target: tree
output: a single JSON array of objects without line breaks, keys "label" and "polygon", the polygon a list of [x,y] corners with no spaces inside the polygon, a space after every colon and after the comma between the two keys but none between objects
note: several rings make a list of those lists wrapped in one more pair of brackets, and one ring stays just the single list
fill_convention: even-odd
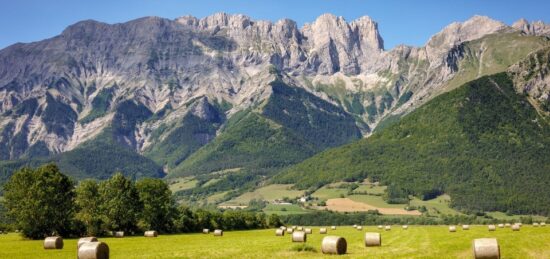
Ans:
[{"label": "tree", "polygon": [[21,229],[24,236],[34,239],[39,239],[49,235],[56,234],[64,235],[71,233],[72,220],[75,212],[74,201],[75,194],[73,183],[68,177],[60,173],[58,167],[54,164],[48,164],[36,169],[24,168],[16,171],[4,186],[5,205],[9,214],[15,221],[17,227]]},{"label": "tree", "polygon": [[106,226],[112,230],[120,230],[130,232],[137,230],[137,221],[142,205],[140,202],[138,192],[133,182],[125,177],[121,173],[117,173],[109,179],[103,182],[99,186],[99,192],[101,197],[102,203],[100,206],[102,214],[105,216]]},{"label": "tree", "polygon": [[138,191],[140,202],[144,205],[141,214],[140,226],[146,230],[151,229],[163,232],[170,231],[173,227],[173,221],[176,213],[171,191],[170,190],[165,182],[159,179],[145,178],[136,183],[136,187]]},{"label": "tree", "polygon": [[102,231],[102,226],[104,222],[104,217],[101,211],[100,205],[102,202],[99,192],[99,186],[97,182],[93,180],[83,180],[79,185],[76,190],[76,194],[77,194],[75,202],[78,210],[76,214],[76,219],[82,222],[86,228],[87,235],[93,236],[100,235]]}]

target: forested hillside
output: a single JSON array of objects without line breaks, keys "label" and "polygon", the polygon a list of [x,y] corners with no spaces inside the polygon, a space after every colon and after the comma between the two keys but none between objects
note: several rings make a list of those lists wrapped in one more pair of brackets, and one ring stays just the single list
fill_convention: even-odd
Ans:
[{"label": "forested hillside", "polygon": [[538,114],[525,96],[516,94],[512,81],[505,72],[491,76],[483,77],[435,98],[396,123],[366,139],[344,146],[325,151],[287,170],[274,178],[277,183],[296,183],[299,188],[308,188],[342,180],[353,181],[368,177],[425,199],[431,198],[441,193],[449,193],[452,199],[452,207],[469,211],[488,211],[497,210],[521,213],[550,214],[550,165],[547,160],[550,155],[550,126],[547,119]]}]

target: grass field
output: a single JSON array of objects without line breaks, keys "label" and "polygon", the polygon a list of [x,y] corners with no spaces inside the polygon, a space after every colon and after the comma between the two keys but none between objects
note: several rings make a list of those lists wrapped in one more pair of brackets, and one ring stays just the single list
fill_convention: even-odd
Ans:
[{"label": "grass field", "polygon": [[285,197],[291,198],[295,198],[303,195],[303,191],[289,189],[293,186],[290,184],[272,184],[257,189],[252,192],[247,192],[227,202],[223,203],[223,205],[248,205],[250,200],[255,199],[262,199],[268,201],[273,201],[276,199],[281,199]]},{"label": "grass field", "polygon": [[463,214],[449,207],[450,200],[450,196],[446,195],[441,195],[436,198],[431,200],[423,201],[415,197],[410,201],[410,205],[419,207],[421,206],[425,206],[431,215],[443,214],[450,215],[460,215]]},{"label": "grass field", "polygon": [[347,193],[349,189],[343,188],[337,188],[333,187],[329,188],[328,186],[322,186],[324,187],[320,188],[310,195],[313,196],[311,197],[317,198],[320,200],[325,200],[333,198],[339,198],[343,195],[344,197]]},{"label": "grass field", "polygon": [[170,190],[173,192],[189,189],[196,187],[196,185],[198,181],[195,179],[191,177],[185,177],[183,178],[178,178],[171,180],[170,180],[169,184],[168,182]]},{"label": "grass field", "polygon": [[355,201],[365,203],[376,207],[383,208],[399,208],[403,209],[407,205],[405,204],[389,204],[385,202],[381,196],[367,195],[349,195],[348,198]]},{"label": "grass field", "polygon": [[[363,232],[379,232],[374,226],[365,227],[363,231],[358,231],[348,226],[343,226],[333,231],[329,231],[329,235],[345,236],[348,244],[348,253],[341,258],[472,258],[472,242],[474,238],[493,237],[498,238],[502,259],[521,258],[550,258],[550,227],[539,227],[525,226],[518,232],[513,232],[509,229],[498,229],[494,232],[488,232],[486,226],[474,226],[468,231],[459,230],[455,233],[449,233],[446,226],[410,226],[408,230],[403,230],[398,226],[394,226],[391,231],[382,231],[382,247],[367,247],[363,245]],[[200,234],[161,235],[157,238],[129,237],[120,239],[110,238],[99,238],[110,246],[111,258],[271,258],[313,258],[326,257],[321,254],[320,246],[323,235],[318,234],[318,228],[313,228],[314,234],[308,235],[307,244],[316,250],[311,252],[297,252],[292,249],[300,244],[290,242],[290,236],[276,237],[273,229],[263,230],[225,232],[223,237]],[[76,239],[66,239],[64,250],[43,250],[41,241],[23,241],[19,235],[12,233],[7,235],[0,235],[0,258],[74,258],[76,253]]]},{"label": "grass field", "polygon": [[275,214],[282,215],[297,214],[301,214],[311,212],[297,205],[293,204],[289,205],[269,204],[262,210],[267,214]]}]

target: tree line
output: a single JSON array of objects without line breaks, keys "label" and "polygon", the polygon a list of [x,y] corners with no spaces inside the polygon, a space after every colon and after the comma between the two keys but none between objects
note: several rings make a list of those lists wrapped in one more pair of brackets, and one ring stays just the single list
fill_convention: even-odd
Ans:
[{"label": "tree line", "polygon": [[100,236],[105,235],[111,231],[124,231],[129,234],[134,234],[149,230],[155,230],[161,233],[175,233],[199,231],[204,228],[218,228],[229,230],[277,227],[282,223],[277,215],[268,216],[264,214],[250,211],[228,210],[224,211],[200,209],[194,209],[177,205],[167,184],[160,179],[144,178],[135,182],[119,173],[104,181],[84,180],[76,185],[70,178],[63,174],[55,164],[48,164],[37,168],[23,168],[15,172],[5,185],[3,205],[6,219],[1,222],[10,222],[10,227],[19,229],[26,238],[39,239],[49,235],[74,236],[83,236],[87,235]]}]

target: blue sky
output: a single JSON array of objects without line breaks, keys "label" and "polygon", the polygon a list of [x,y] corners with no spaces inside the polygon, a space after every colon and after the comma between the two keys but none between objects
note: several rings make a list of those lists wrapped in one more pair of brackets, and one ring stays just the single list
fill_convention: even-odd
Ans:
[{"label": "blue sky", "polygon": [[111,23],[122,22],[145,16],[158,16],[172,19],[181,16],[189,14],[200,18],[216,12],[239,13],[246,14],[254,19],[273,20],[288,18],[295,20],[300,26],[304,23],[312,21],[322,13],[331,13],[344,17],[349,21],[365,15],[369,16],[379,23],[380,32],[385,42],[386,49],[390,49],[396,45],[403,44],[418,46],[424,45],[428,38],[453,21],[463,21],[476,14],[486,15],[509,24],[522,17],[531,20],[541,20],[550,23],[550,0],[524,0],[520,1],[496,0],[455,0],[451,1],[435,0],[386,0],[382,1],[354,0],[275,0],[271,1],[233,0],[202,0],[198,1],[180,0],[55,0],[51,1],[39,0],[0,0],[0,48],[19,42],[32,42],[57,35],[67,26],[81,20],[90,19]]}]

